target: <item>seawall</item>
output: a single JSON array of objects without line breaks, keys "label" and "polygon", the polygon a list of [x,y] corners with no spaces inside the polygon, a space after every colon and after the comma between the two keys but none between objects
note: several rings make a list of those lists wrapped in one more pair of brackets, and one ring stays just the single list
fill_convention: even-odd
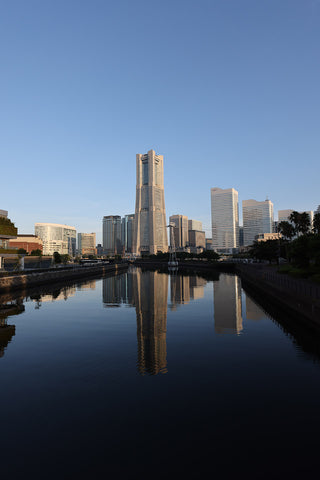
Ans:
[{"label": "seawall", "polygon": [[308,320],[309,324],[320,329],[320,286],[310,281],[302,279],[295,279],[286,274],[282,274],[267,266],[263,265],[250,265],[236,264],[236,273],[240,275],[244,288],[247,283],[250,288],[257,293],[265,295],[277,305],[281,308],[284,308],[292,313],[296,318]]},{"label": "seawall", "polygon": [[56,282],[67,281],[99,275],[103,275],[109,273],[116,273],[127,270],[129,264],[125,263],[125,264],[100,265],[76,267],[75,268],[51,270],[44,272],[17,274],[12,276],[8,276],[0,278],[0,292],[4,293],[20,289],[24,289],[40,285],[43,285]]}]

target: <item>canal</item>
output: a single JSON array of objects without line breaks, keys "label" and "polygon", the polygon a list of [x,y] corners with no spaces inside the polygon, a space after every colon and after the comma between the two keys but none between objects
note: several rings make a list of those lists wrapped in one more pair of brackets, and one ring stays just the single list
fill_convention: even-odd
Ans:
[{"label": "canal", "polygon": [[313,475],[318,471],[318,444],[320,421],[320,336],[286,313],[277,311],[266,299],[254,297],[242,284],[239,276],[221,273],[216,276],[173,274],[133,269],[120,275],[66,285],[50,286],[1,297],[0,303],[15,306],[0,310],[0,342],[1,472],[11,478],[21,478],[32,474],[33,478],[96,478],[109,475],[125,478],[144,476],[158,478],[171,475],[195,478],[204,475],[212,477],[285,478],[294,474]]}]

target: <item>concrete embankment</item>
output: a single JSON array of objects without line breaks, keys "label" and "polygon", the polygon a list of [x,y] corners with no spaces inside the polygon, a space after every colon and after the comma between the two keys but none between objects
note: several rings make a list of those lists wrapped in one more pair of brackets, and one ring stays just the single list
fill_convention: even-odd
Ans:
[{"label": "concrete embankment", "polygon": [[66,269],[61,269],[49,270],[45,272],[35,273],[26,273],[12,276],[8,276],[0,278],[0,292],[2,293],[9,292],[13,290],[24,289],[39,285],[43,285],[51,283],[83,278],[112,273],[117,273],[121,271],[125,271],[128,267],[128,264],[123,264],[100,265],[88,266],[83,266]]},{"label": "concrete embankment", "polygon": [[280,307],[292,312],[294,316],[308,321],[310,325],[320,328],[320,286],[308,280],[291,278],[289,275],[279,273],[274,269],[264,265],[252,265],[236,264],[236,271],[240,276],[244,287],[248,284],[251,289],[260,295],[262,294],[266,296]]}]

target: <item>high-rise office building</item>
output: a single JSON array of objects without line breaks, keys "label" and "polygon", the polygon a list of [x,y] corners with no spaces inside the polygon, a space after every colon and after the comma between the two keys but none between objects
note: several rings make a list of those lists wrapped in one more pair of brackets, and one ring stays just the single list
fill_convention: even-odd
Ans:
[{"label": "high-rise office building", "polygon": [[[188,217],[183,215],[173,215],[169,217],[169,224],[174,225],[172,233],[174,239],[175,247],[185,248],[188,242]],[[171,234],[170,236],[170,243],[171,241]]]},{"label": "high-rise office building", "polygon": [[249,200],[245,200],[242,202],[243,208],[243,224],[244,242],[244,246],[252,245],[254,241],[256,236],[263,233],[273,233],[273,203],[268,199],[260,202],[252,199]]},{"label": "high-rise office building", "polygon": [[74,256],[76,251],[76,230],[73,226],[69,226],[61,224],[45,223],[35,223],[35,235],[40,238],[43,242],[43,255],[53,255],[54,252],[57,252],[61,254],[68,254]]},{"label": "high-rise office building", "polygon": [[117,215],[115,216],[112,215],[108,216],[103,216],[103,246],[105,253],[113,255],[118,254],[122,254],[123,246],[122,248],[121,233],[121,217]]},{"label": "high-rise office building", "polygon": [[125,216],[121,221],[121,232],[122,244],[125,250],[125,252],[131,253],[132,251],[133,232],[135,215],[133,214],[128,214],[130,215],[125,215]]},{"label": "high-rise office building", "polygon": [[94,233],[78,233],[78,252],[81,256],[82,254],[87,255],[94,255],[97,253],[96,248],[96,234]]},{"label": "high-rise office building", "polygon": [[[295,210],[288,209],[286,210],[278,210],[278,223],[282,221],[288,221],[290,222],[289,218],[291,214]],[[309,215],[310,221],[310,230],[312,229],[314,213],[313,211],[308,211],[304,212],[307,213]],[[300,213],[304,213],[302,212],[297,212]]]},{"label": "high-rise office building", "polygon": [[163,155],[156,155],[155,150],[151,150],[146,154],[136,154],[136,196],[135,219],[135,224],[133,240],[133,253],[140,254],[146,253],[151,254],[157,254],[158,250],[164,252],[168,250],[168,242],[166,224],[165,204],[164,197],[163,164]]},{"label": "high-rise office building", "polygon": [[288,209],[284,210],[278,210],[278,223],[279,223],[283,221],[289,221],[289,217],[293,211],[294,210]]},{"label": "high-rise office building", "polygon": [[202,222],[197,220],[189,219],[188,222],[188,230],[191,230],[202,231]]},{"label": "high-rise office building", "polygon": [[238,192],[233,188],[226,189],[216,188],[211,188],[211,206],[212,228],[212,241],[213,249],[218,251],[231,253],[233,249],[238,248],[239,244],[239,219]]}]

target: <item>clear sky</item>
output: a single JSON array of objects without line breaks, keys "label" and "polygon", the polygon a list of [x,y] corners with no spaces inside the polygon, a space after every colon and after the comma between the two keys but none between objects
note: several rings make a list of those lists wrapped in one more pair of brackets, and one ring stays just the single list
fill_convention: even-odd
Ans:
[{"label": "clear sky", "polygon": [[279,209],[314,210],[320,203],[320,0],[314,0],[27,0],[0,0],[0,208],[7,210],[21,233],[34,233],[34,222],[66,223],[75,226],[78,232],[97,232],[97,239],[101,241],[102,215],[135,213],[135,155],[153,149],[164,157],[166,216],[179,213],[201,221],[210,236],[210,187],[237,188],[240,202],[247,199],[265,200],[266,196],[274,203],[275,213]]}]

